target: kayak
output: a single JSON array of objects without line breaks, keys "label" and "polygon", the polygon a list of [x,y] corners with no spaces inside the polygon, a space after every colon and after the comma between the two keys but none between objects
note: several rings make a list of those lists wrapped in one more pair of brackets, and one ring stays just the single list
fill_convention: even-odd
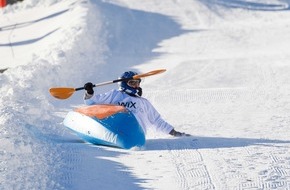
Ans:
[{"label": "kayak", "polygon": [[75,133],[82,139],[87,142],[97,145],[101,145],[105,146],[116,147],[124,149],[130,149],[136,147],[141,147],[145,145],[145,135],[143,130],[133,114],[133,113],[126,109],[125,107],[117,105],[106,104],[104,105],[95,105],[80,107],[73,110],[68,113],[65,118],[63,122],[66,127],[70,129]]}]

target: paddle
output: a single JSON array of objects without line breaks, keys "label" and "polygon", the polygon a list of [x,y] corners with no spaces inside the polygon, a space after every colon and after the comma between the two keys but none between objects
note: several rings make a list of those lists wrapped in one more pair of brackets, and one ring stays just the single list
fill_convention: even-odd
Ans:
[{"label": "paddle", "polygon": [[[75,91],[84,90],[84,87],[75,88],[69,87],[57,87],[53,88],[50,88],[49,91],[52,96],[58,99],[66,99],[70,97]],[[160,69],[158,70],[154,70],[146,73],[135,75],[134,76],[130,78],[118,79],[111,81],[104,82],[92,85],[95,87],[97,87],[101,86],[115,83],[125,81],[134,80],[158,74],[162,73],[166,71],[166,69]]]}]

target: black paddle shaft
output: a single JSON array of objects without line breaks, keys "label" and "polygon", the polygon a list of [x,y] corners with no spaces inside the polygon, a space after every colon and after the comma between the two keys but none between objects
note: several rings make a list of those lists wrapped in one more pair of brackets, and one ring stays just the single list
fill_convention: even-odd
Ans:
[{"label": "black paddle shaft", "polygon": [[[132,80],[134,78],[132,77],[128,78],[118,79],[111,81],[105,82],[97,84],[94,84],[93,87],[101,86],[105,85],[119,82]],[[78,87],[80,88],[75,88],[75,91],[83,90],[86,88],[82,87]]]}]

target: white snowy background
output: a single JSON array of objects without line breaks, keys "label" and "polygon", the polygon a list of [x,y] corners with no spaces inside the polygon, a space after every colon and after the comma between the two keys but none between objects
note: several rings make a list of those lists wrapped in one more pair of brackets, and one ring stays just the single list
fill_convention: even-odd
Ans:
[{"label": "white snowy background", "polygon": [[[290,0],[100,0],[26,0],[0,10],[0,70],[8,69],[0,75],[0,189],[6,190],[57,189],[81,190],[86,189],[126,190],[147,189],[165,190],[228,189],[290,189],[290,13]],[[85,143],[63,126],[62,121],[68,111],[83,104],[82,97],[84,92],[77,92],[68,100],[59,100],[50,96],[48,89],[52,87],[81,87],[88,81],[96,83],[117,79],[122,72],[129,70],[135,70],[141,73],[161,68],[168,69],[165,73],[147,78],[142,84],[144,91],[144,97],[148,98],[165,119],[174,126],[177,130],[192,134],[191,138],[175,138],[152,131],[148,133],[146,147],[142,150],[124,150],[106,147],[95,146]],[[94,89],[98,94],[113,88],[118,88],[115,84]]]}]

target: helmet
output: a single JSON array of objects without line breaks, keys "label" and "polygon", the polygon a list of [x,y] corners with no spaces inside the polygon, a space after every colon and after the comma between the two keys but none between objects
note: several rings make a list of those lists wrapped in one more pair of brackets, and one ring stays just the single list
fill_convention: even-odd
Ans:
[{"label": "helmet", "polygon": [[[142,94],[142,88],[138,87],[139,88],[134,88],[128,85],[128,81],[123,81],[119,83],[119,90],[124,92],[132,96],[140,96],[141,98]],[[138,73],[133,71],[128,71],[124,72],[121,76],[120,79],[128,78],[132,78],[133,76],[138,75]],[[140,81],[141,83],[141,79],[137,79]]]}]

